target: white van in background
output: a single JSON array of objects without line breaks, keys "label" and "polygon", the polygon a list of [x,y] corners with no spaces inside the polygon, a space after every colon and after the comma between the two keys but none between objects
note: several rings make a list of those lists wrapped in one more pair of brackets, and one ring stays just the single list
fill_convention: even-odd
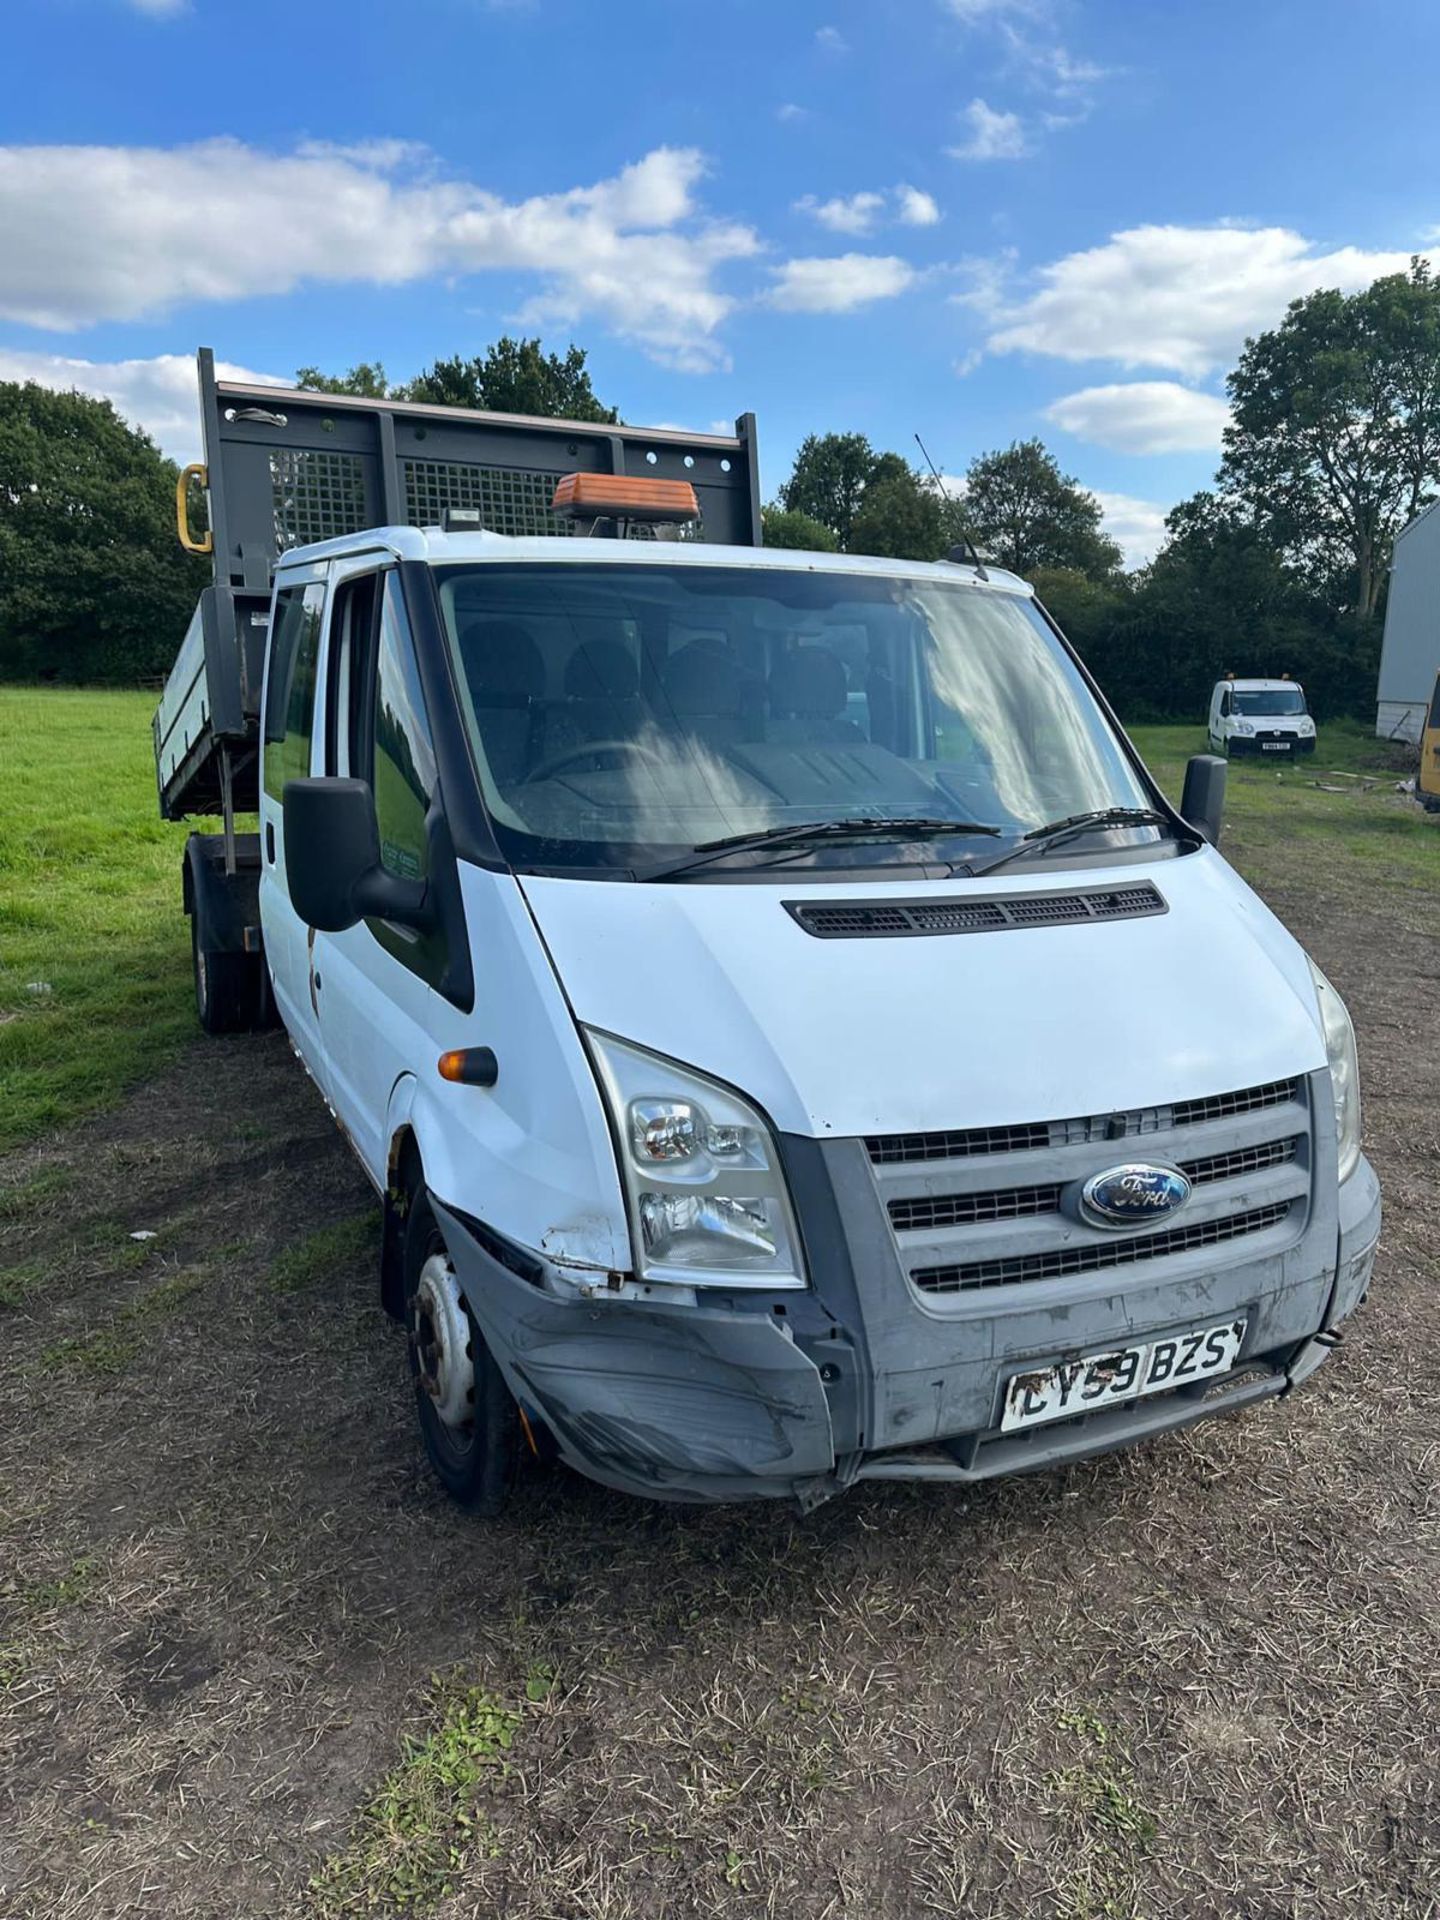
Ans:
[{"label": "white van in background", "polygon": [[1230,757],[1251,753],[1287,755],[1314,753],[1316,741],[1315,722],[1308,712],[1303,687],[1285,675],[1277,679],[1237,678],[1232,673],[1217,682],[1212,690],[1208,726],[1211,750]]}]

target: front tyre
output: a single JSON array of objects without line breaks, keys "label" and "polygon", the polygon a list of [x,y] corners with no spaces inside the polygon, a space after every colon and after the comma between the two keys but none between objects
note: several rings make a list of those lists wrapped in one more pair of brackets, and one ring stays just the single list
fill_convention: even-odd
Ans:
[{"label": "front tyre", "polygon": [[424,1186],[413,1195],[404,1242],[404,1293],[408,1351],[419,1424],[427,1455],[439,1479],[458,1504],[485,1518],[499,1513],[508,1495],[516,1467],[518,1423],[515,1404],[463,1296]]}]

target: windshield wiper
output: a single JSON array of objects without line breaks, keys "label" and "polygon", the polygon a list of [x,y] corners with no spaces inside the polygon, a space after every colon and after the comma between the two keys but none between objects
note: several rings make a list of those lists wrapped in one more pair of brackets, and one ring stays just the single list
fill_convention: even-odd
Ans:
[{"label": "windshield wiper", "polygon": [[691,871],[735,851],[802,844],[812,840],[866,838],[925,839],[947,834],[978,834],[998,837],[1002,829],[990,824],[943,818],[917,817],[888,819],[856,817],[774,826],[699,843],[688,856],[637,875],[647,881],[670,879]]},{"label": "windshield wiper", "polygon": [[1172,817],[1153,809],[1141,808],[1111,807],[1074,814],[1030,830],[1014,845],[992,859],[970,869],[972,877],[980,877],[1027,855],[1046,850],[1071,838],[1092,830],[1153,825],[1176,831],[1176,822]]}]

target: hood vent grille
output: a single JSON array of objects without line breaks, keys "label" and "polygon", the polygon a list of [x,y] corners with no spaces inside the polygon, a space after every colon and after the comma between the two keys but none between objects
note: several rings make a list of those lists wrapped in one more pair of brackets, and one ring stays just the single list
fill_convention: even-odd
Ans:
[{"label": "hood vent grille", "polygon": [[1168,911],[1164,898],[1152,883],[1062,893],[1051,892],[980,899],[964,897],[943,900],[887,900],[823,903],[787,902],[786,907],[802,928],[815,937],[825,939],[895,937],[991,932],[1155,916]]}]

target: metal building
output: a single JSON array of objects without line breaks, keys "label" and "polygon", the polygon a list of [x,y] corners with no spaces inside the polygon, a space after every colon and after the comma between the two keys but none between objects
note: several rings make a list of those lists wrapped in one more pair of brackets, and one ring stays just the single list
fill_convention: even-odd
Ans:
[{"label": "metal building", "polygon": [[1395,540],[1378,686],[1376,734],[1383,738],[1406,739],[1418,745],[1440,662],[1440,502],[1436,502],[1405,527]]}]

